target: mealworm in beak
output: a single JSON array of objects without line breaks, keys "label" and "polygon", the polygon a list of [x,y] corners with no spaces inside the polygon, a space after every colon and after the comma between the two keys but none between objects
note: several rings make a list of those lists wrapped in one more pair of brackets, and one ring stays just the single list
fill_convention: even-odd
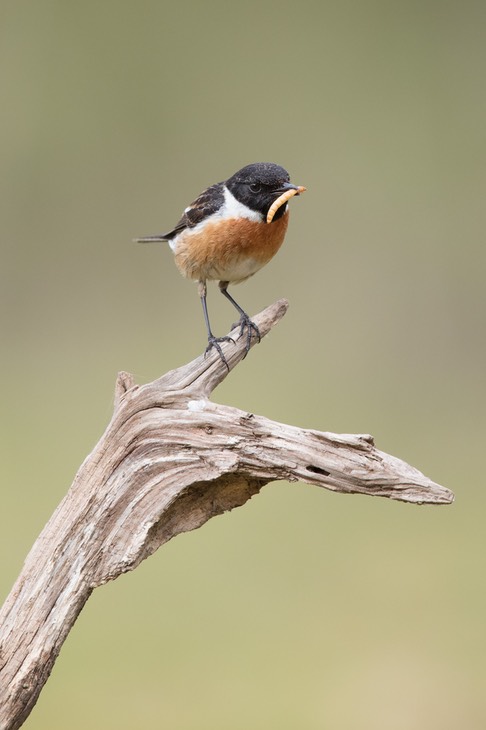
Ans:
[{"label": "mealworm in beak", "polygon": [[306,187],[300,186],[296,189],[290,189],[281,194],[274,202],[269,209],[267,215],[266,222],[271,223],[278,209],[283,205],[291,198],[296,195],[302,193],[306,191]]}]

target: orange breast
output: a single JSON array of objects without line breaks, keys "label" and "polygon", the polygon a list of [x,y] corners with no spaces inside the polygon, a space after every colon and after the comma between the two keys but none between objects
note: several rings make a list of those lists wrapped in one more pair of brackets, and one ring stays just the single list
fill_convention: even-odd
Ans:
[{"label": "orange breast", "polygon": [[276,253],[283,242],[287,228],[289,215],[287,211],[282,217],[269,224],[251,221],[247,219],[226,219],[210,223],[198,231],[185,230],[176,240],[175,255],[176,263],[182,274],[189,278],[203,281],[216,279],[235,283],[245,280],[265,265]]}]

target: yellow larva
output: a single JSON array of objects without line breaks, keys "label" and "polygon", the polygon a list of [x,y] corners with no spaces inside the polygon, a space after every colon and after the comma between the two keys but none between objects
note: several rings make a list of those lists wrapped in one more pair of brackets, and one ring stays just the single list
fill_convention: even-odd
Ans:
[{"label": "yellow larva", "polygon": [[269,209],[267,215],[266,222],[271,223],[278,209],[283,205],[291,198],[296,195],[302,193],[306,191],[306,187],[300,186],[295,189],[290,189],[286,191],[276,199]]}]

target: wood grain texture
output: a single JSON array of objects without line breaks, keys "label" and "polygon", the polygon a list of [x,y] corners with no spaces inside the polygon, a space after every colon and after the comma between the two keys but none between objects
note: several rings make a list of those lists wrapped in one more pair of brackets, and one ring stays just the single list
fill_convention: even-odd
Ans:
[{"label": "wood grain texture", "polygon": [[[131,374],[120,373],[116,382],[114,415],[100,441],[81,466],[72,485],[34,545],[13,588],[0,613],[0,730],[13,730],[20,727],[30,713],[50,673],[64,641],[93,589],[132,569],[176,534],[198,528],[212,517],[245,503],[267,483],[276,480],[303,481],[338,492],[367,494],[420,504],[447,504],[453,501],[453,494],[401,460],[377,450],[370,435],[340,435],[299,428],[209,401],[210,394],[229,373],[217,353],[200,357],[146,385],[136,385]],[[285,313],[287,302],[281,299],[254,318],[263,338]],[[231,371],[244,356],[246,339],[233,330],[236,343],[221,343]]]}]

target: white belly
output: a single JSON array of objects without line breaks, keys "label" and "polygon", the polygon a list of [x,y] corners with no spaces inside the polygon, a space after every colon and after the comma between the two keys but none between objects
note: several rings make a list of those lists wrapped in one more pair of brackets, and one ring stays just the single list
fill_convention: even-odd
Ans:
[{"label": "white belly", "polygon": [[214,280],[228,281],[234,283],[242,282],[253,275],[261,268],[263,264],[251,258],[245,258],[228,262],[223,266],[213,266],[208,270],[207,279]]}]

